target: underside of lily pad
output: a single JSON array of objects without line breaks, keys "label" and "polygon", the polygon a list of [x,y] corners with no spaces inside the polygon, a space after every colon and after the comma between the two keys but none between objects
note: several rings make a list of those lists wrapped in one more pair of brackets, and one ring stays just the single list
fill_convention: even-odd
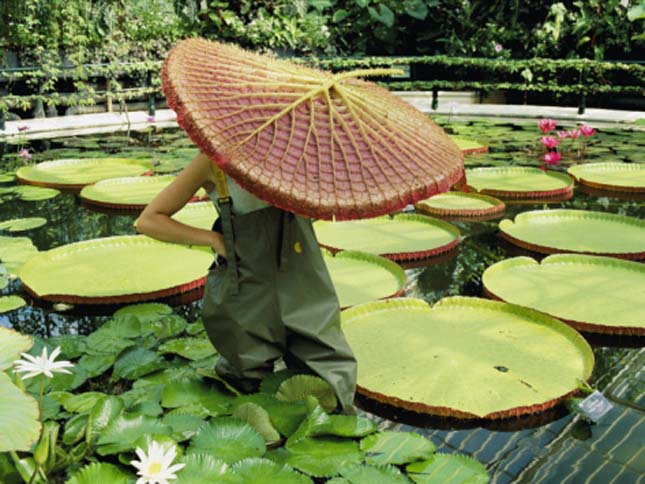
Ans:
[{"label": "underside of lily pad", "polygon": [[407,298],[367,303],[344,311],[342,315],[343,330],[358,360],[358,392],[367,397],[392,406],[421,413],[465,419],[498,419],[540,412],[552,407],[577,391],[577,382],[590,379],[594,360],[593,353],[587,342],[576,331],[560,321],[536,311],[505,303],[476,298],[454,297],[443,299],[432,308],[422,300]]}]

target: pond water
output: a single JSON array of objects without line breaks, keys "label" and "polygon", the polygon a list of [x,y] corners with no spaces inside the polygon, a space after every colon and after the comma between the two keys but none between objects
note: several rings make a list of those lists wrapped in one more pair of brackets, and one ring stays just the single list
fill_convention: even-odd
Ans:
[{"label": "pond water", "polygon": [[[645,482],[645,380],[643,371],[645,359],[641,338],[586,336],[593,346],[596,362],[593,383],[615,406],[598,424],[591,424],[561,407],[535,417],[465,428],[456,421],[432,419],[398,413],[364,400],[360,404],[385,429],[402,429],[427,435],[442,452],[458,452],[470,455],[486,465],[493,482],[569,483],[626,483]],[[461,231],[463,239],[455,256],[420,267],[408,269],[407,295],[433,302],[450,295],[482,296],[482,272],[495,262],[518,254],[518,250],[501,243],[497,228],[498,220],[481,222],[453,222]],[[133,226],[134,215],[100,213],[83,205],[75,195],[64,193],[52,199],[38,202],[5,199],[0,205],[0,220],[37,216],[47,218],[47,225],[17,235],[30,237],[40,251],[87,239],[135,233]],[[36,146],[35,160],[90,156],[132,156],[161,160],[160,170],[169,172],[185,164],[195,151],[186,138],[177,132],[154,133],[151,140],[156,147],[147,146],[149,133],[137,134],[140,142],[134,143],[121,135],[57,140]],[[526,126],[479,122],[447,123],[453,132],[492,142],[490,154],[469,156],[466,165],[536,164],[531,144],[540,135],[534,125]],[[49,305],[29,305],[0,315],[0,325],[12,327],[22,332],[46,337],[62,334],[88,334],[105,320],[110,312],[96,308],[86,311],[56,311]],[[505,217],[510,218],[523,211],[547,208],[570,208],[608,212],[645,218],[645,202],[585,194],[576,189],[574,197],[567,201],[508,205]],[[588,160],[643,162],[645,134],[605,130],[588,149]],[[200,302],[175,306],[175,311],[190,321],[197,320]],[[20,280],[13,280],[1,294],[21,294]],[[15,163],[16,146],[8,146],[2,164]]]}]

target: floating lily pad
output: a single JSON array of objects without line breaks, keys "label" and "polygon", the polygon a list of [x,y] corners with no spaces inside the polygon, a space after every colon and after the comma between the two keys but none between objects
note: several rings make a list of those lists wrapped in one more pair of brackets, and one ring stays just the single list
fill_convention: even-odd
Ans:
[{"label": "floating lily pad", "polygon": [[406,214],[400,214],[393,217],[386,216],[368,219],[337,222],[319,221],[314,224],[317,237],[320,245],[334,252],[342,250],[351,250],[377,254],[392,260],[410,260],[431,257],[448,251],[458,245],[460,234],[456,227],[446,222],[422,215]]},{"label": "floating lily pad", "polygon": [[466,170],[467,182],[469,186],[480,192],[495,196],[510,198],[546,198],[572,194],[574,182],[572,178],[565,174],[552,171],[543,171],[538,168],[522,167],[517,166],[513,167],[499,167],[475,168]]},{"label": "floating lily pad", "polygon": [[194,250],[182,245],[162,242],[143,236],[115,236],[78,242],[43,252],[32,258],[21,270],[20,275],[26,289],[32,294],[43,299],[73,303],[131,302],[161,297],[182,292],[202,285],[208,267],[212,261],[212,255],[202,250]]},{"label": "floating lily pad", "polygon": [[414,206],[417,210],[441,217],[486,217],[495,215],[499,215],[505,211],[505,204],[499,199],[490,196],[474,193],[448,192],[436,195],[428,199],[419,202]]},{"label": "floating lily pad", "polygon": [[0,296],[0,313],[11,311],[17,309],[26,305],[25,300],[19,296],[13,295],[7,296]]},{"label": "floating lily pad", "polygon": [[403,295],[406,278],[405,272],[399,265],[385,258],[371,254],[352,251],[341,251],[334,256],[326,254],[324,258],[342,307],[344,308],[374,300]]},{"label": "floating lily pad", "polygon": [[429,459],[421,462],[412,463],[406,467],[406,471],[413,481],[418,484],[485,484],[489,482],[489,477],[485,467],[478,461],[469,457],[455,454],[440,454],[435,455]]},{"label": "floating lily pad", "polygon": [[6,271],[11,274],[17,275],[24,263],[39,252],[28,237],[14,237],[0,236],[0,258]]},{"label": "floating lily pad", "polygon": [[13,191],[18,194],[20,199],[24,201],[41,201],[50,199],[55,197],[59,195],[61,191],[51,188],[43,188],[36,186],[28,186],[24,185],[13,188]]},{"label": "floating lily pad", "polygon": [[43,162],[32,166],[22,167],[17,170],[16,175],[21,182],[34,185],[56,188],[78,189],[104,179],[129,176],[138,176],[152,169],[151,162],[142,160],[122,158],[89,158],[85,159],[66,159]]},{"label": "floating lily pad", "polygon": [[178,221],[191,226],[207,230],[211,230],[212,227],[215,221],[218,217],[218,214],[212,201],[204,201],[202,202],[198,202],[186,204],[183,208],[174,214],[172,218]]},{"label": "floating lily pad", "polygon": [[[407,484],[411,481],[396,467],[391,465],[384,465],[376,466],[352,463],[354,464],[345,464],[340,468],[340,472],[343,477],[339,479],[338,484]],[[333,484],[336,484],[336,481],[327,481]]]},{"label": "floating lily pad", "polygon": [[244,484],[312,484],[312,480],[308,477],[297,472],[288,465],[281,465],[264,458],[249,458],[241,461],[233,466],[233,470],[241,477]]},{"label": "floating lily pad", "polygon": [[193,360],[199,360],[216,354],[217,353],[210,340],[203,338],[192,338],[187,337],[170,340],[165,342],[159,347],[159,352],[164,353],[175,353],[187,359]]},{"label": "floating lily pad", "polygon": [[0,230],[6,230],[10,232],[15,232],[24,231],[36,228],[44,225],[47,223],[47,219],[40,217],[32,217],[28,218],[21,218],[4,221],[0,223]]},{"label": "floating lily pad", "polygon": [[[170,184],[176,177],[171,175],[144,177],[140,176],[113,178],[99,181],[82,189],[79,196],[87,203],[104,207],[119,209],[142,209],[160,192]],[[196,198],[203,197],[206,193],[200,188],[196,194]]]},{"label": "floating lily pad", "polygon": [[474,140],[459,136],[450,136],[453,141],[454,141],[464,154],[484,153],[488,151],[488,147]]},{"label": "floating lily pad", "polygon": [[21,353],[25,352],[31,348],[34,342],[32,337],[18,332],[11,329],[0,326],[0,371],[4,370],[12,366],[14,360],[18,359]]},{"label": "floating lily pad", "polygon": [[133,479],[132,474],[128,474],[113,464],[95,462],[85,466],[73,475],[65,484],[95,484],[100,483],[121,484],[129,484]]},{"label": "floating lily pad", "polygon": [[223,461],[205,453],[190,454],[183,457],[182,461],[186,466],[176,473],[177,479],[172,481],[173,484],[202,484],[206,483],[221,484],[244,484],[242,477],[233,472],[230,466]]},{"label": "floating lily pad", "polygon": [[568,322],[577,329],[586,331],[608,333],[645,334],[645,299],[642,292],[645,287],[645,266],[640,263],[612,258],[580,255],[559,254],[547,257],[540,263],[528,257],[517,257],[499,262],[488,268],[483,275],[483,283],[488,294],[504,301],[538,310]]},{"label": "floating lily pad", "polygon": [[366,452],[366,462],[379,465],[384,464],[391,464],[400,465],[430,458],[436,450],[435,445],[429,440],[421,435],[411,432],[402,432],[388,431],[370,435],[361,440],[360,446],[362,451]]},{"label": "floating lily pad", "polygon": [[625,191],[636,192],[645,192],[645,164],[635,163],[606,162],[608,163],[594,163],[577,165],[568,168],[568,173],[575,178],[578,183],[605,190]]},{"label": "floating lily pad", "polygon": [[526,249],[546,254],[567,252],[610,256],[636,260],[645,259],[645,221],[627,216],[601,212],[579,210],[558,209],[525,212],[517,215],[514,222],[507,219],[500,222],[499,226],[502,237],[514,244]]},{"label": "floating lily pad", "polygon": [[248,424],[236,418],[226,417],[210,421],[201,427],[191,441],[189,452],[205,452],[229,464],[251,457],[261,457],[265,452],[265,442],[261,435]]},{"label": "floating lily pad", "polygon": [[[358,370],[358,392],[370,398],[413,411],[445,416],[494,419],[537,412],[550,407],[576,390],[578,380],[587,380],[591,375],[594,358],[588,343],[573,329],[552,317],[518,306],[476,298],[455,297],[443,299],[432,308],[424,301],[408,298],[368,303],[342,312],[343,330],[360,364]],[[517,341],[530,341],[531,345],[518,345]]]}]

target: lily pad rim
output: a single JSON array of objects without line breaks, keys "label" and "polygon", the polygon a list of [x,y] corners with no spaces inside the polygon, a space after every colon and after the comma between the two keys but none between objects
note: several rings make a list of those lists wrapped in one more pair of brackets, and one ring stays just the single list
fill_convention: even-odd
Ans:
[{"label": "lily pad rim", "polygon": [[421,200],[414,205],[416,209],[424,213],[440,217],[461,217],[472,218],[485,217],[495,215],[501,215],[506,209],[506,204],[501,200],[492,196],[477,192],[470,192],[450,191],[439,195],[448,195],[460,197],[477,199],[491,203],[491,208],[481,209],[459,209],[441,208],[429,205],[427,201],[436,196],[430,197],[430,199]]}]

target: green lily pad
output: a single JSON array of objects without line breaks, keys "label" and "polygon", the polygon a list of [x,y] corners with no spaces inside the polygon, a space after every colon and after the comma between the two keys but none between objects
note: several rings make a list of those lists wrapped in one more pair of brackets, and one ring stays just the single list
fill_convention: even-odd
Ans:
[{"label": "green lily pad", "polygon": [[[39,419],[39,410],[37,401],[32,397],[15,386],[7,374],[0,372],[0,452],[19,451],[29,451],[33,445],[39,438],[41,426]],[[0,358],[5,358],[5,354],[1,354]]]},{"label": "green lily pad", "polygon": [[167,383],[163,388],[162,397],[162,406],[168,408],[178,408],[190,404],[198,403],[210,410],[215,415],[225,412],[233,399],[233,396],[225,393],[216,388],[198,380],[181,380]]},{"label": "green lily pad", "polygon": [[109,425],[105,429],[101,431],[97,443],[97,452],[101,455],[109,455],[134,450],[138,439],[145,434],[151,434],[171,436],[172,430],[169,426],[164,424],[156,418],[136,414],[134,415],[121,415],[110,421]]},{"label": "green lily pad", "polygon": [[465,154],[480,153],[488,151],[488,147],[475,140],[470,139],[460,136],[450,136],[452,140],[456,143],[460,150]]},{"label": "green lily pad", "polygon": [[193,438],[189,447],[189,452],[206,453],[231,464],[250,457],[261,457],[265,452],[265,442],[261,435],[247,423],[235,418],[227,417],[222,417],[211,421],[202,426]]},{"label": "green lily pad", "polygon": [[331,477],[338,475],[341,464],[354,463],[358,464],[362,459],[362,453],[354,441],[331,437],[321,437],[319,438],[307,438],[301,439],[285,448],[281,457],[285,463],[304,473],[316,477]]},{"label": "green lily pad", "polygon": [[14,188],[14,192],[19,195],[20,200],[27,201],[39,201],[48,200],[57,196],[60,194],[60,191],[55,189],[49,188],[44,188],[36,186],[19,186]]},{"label": "green lily pad", "polygon": [[476,190],[490,195],[513,198],[540,198],[553,197],[572,193],[573,185],[573,179],[565,174],[552,171],[543,171],[538,168],[522,167],[508,167],[475,168],[466,170],[467,184]]},{"label": "green lily pad", "polygon": [[22,307],[26,305],[25,300],[19,296],[11,295],[7,296],[0,296],[0,313],[8,312]]},{"label": "green lily pad", "polygon": [[449,217],[481,217],[500,214],[506,209],[505,204],[499,199],[489,196],[476,193],[448,192],[431,197],[416,203],[415,208],[420,211],[426,212],[431,215]]},{"label": "green lily pad", "polygon": [[133,475],[126,473],[118,467],[112,464],[95,462],[87,465],[73,475],[65,484],[95,484],[99,483],[122,484],[129,484],[133,480]]},{"label": "green lily pad", "polygon": [[645,220],[609,213],[580,210],[556,209],[524,212],[517,215],[514,222],[507,219],[500,222],[499,227],[503,237],[518,246],[542,253],[569,252],[611,256],[632,259],[645,259]]},{"label": "green lily pad", "polygon": [[645,334],[645,300],[642,289],[645,285],[645,266],[641,263],[618,260],[613,258],[579,255],[560,254],[547,257],[539,263],[529,257],[518,257],[498,262],[487,269],[483,275],[483,283],[488,293],[501,300],[538,310],[568,322],[577,329],[594,332],[611,333]]},{"label": "green lily pad", "polygon": [[259,405],[251,402],[238,405],[233,414],[233,416],[241,420],[246,422],[254,428],[264,439],[267,445],[279,442],[281,438],[279,433],[273,426],[271,422],[270,417],[267,411]]},{"label": "green lily pad", "polygon": [[338,222],[318,221],[313,225],[320,245],[333,251],[346,250],[360,251],[380,255],[393,260],[403,260],[418,259],[434,256],[452,249],[458,244],[460,235],[459,230],[449,223],[423,215],[407,214],[399,214],[391,218],[389,216],[367,219]]},{"label": "green lily pad", "polygon": [[26,352],[33,346],[34,342],[32,337],[28,335],[22,334],[14,330],[0,326],[0,371],[10,368],[15,360],[19,359],[21,353]]},{"label": "green lily pad", "polygon": [[341,467],[340,472],[345,481],[340,481],[350,484],[409,484],[410,482],[406,476],[397,468],[391,465],[376,466],[366,465],[360,465],[356,464],[350,465],[345,464]]},{"label": "green lily pad", "polygon": [[406,471],[410,477],[415,483],[422,484],[461,484],[465,483],[474,484],[485,484],[489,482],[489,477],[485,467],[480,463],[474,459],[465,456],[452,454],[436,454],[426,461],[413,463],[406,467]]},{"label": "green lily pad", "polygon": [[365,452],[366,462],[377,465],[388,464],[394,464],[399,465],[426,459],[430,458],[436,450],[435,445],[428,439],[418,434],[411,432],[381,432],[370,435],[361,440],[360,446],[361,450]]},{"label": "green lily pad", "polygon": [[162,356],[153,351],[140,347],[135,347],[128,349],[121,353],[114,364],[113,379],[120,378],[131,380],[135,380],[143,376],[166,367],[167,363]]},{"label": "green lily pad", "polygon": [[391,297],[402,294],[406,280],[405,271],[397,264],[385,258],[371,254],[351,251],[338,252],[335,257],[330,254],[325,253],[325,262],[338,296],[342,308],[374,300]]},{"label": "green lily pad", "polygon": [[177,479],[173,480],[173,484],[202,484],[206,483],[219,484],[244,484],[245,482],[242,477],[235,473],[228,464],[223,461],[205,453],[196,453],[184,456],[181,461],[186,466],[177,472]]},{"label": "green lily pad", "polygon": [[218,214],[212,201],[208,201],[196,202],[187,204],[172,216],[172,218],[187,225],[210,231],[215,221],[218,217]]},{"label": "green lily pad", "polygon": [[0,258],[7,272],[17,276],[21,268],[27,260],[36,255],[38,251],[29,238],[25,237],[12,237],[0,236]]},{"label": "green lily pad", "polygon": [[32,217],[30,218],[21,218],[8,220],[0,223],[0,230],[6,230],[10,232],[17,232],[30,230],[44,225],[47,223],[47,219],[40,217]]},{"label": "green lily pad", "polygon": [[631,163],[605,162],[607,163],[592,163],[576,165],[567,169],[568,173],[572,176],[580,183],[596,188],[608,190],[622,191],[645,192],[645,164]]},{"label": "green lily pad", "polygon": [[187,440],[193,437],[204,423],[203,419],[194,415],[177,413],[173,414],[165,414],[162,420],[164,424],[169,425],[172,429],[172,437],[176,440],[180,442]]},{"label": "green lily pad", "polygon": [[132,304],[119,309],[114,314],[115,317],[130,315],[136,316],[142,323],[149,320],[156,321],[162,317],[162,316],[172,314],[172,308],[166,304],[156,303],[143,303],[141,304]]},{"label": "green lily pad", "polygon": [[321,378],[311,375],[296,375],[286,380],[279,386],[275,396],[277,400],[291,402],[299,400],[305,400],[307,396],[314,396],[325,410],[332,411],[336,409],[337,405],[337,400],[334,392],[330,384]]},{"label": "green lily pad", "polygon": [[[368,303],[342,312],[343,331],[360,364],[358,370],[359,393],[395,406],[419,412],[464,418],[498,418],[535,412],[551,407],[576,389],[578,380],[586,381],[590,377],[594,359],[590,346],[575,330],[553,318],[519,306],[476,298],[454,297],[443,299],[432,308],[424,301],[410,298]],[[516,341],[532,341],[530,346],[518,345]],[[432,368],[432,379],[425,377],[428,368]]]},{"label": "green lily pad", "polygon": [[164,353],[173,353],[178,354],[183,357],[190,360],[198,360],[212,356],[217,353],[210,340],[203,338],[192,338],[186,337],[166,341],[159,348],[159,352]]},{"label": "green lily pad", "polygon": [[243,479],[244,484],[312,484],[312,480],[308,477],[300,474],[287,465],[281,465],[266,459],[260,458],[249,458],[239,462],[233,466],[233,470]]}]

